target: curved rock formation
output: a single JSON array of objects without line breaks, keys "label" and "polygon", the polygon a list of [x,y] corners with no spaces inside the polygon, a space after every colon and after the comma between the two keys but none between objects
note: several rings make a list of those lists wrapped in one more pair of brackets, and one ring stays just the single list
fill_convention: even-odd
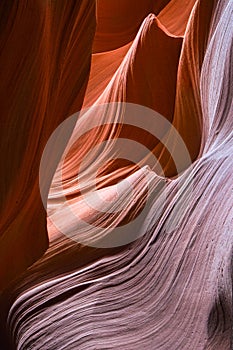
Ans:
[{"label": "curved rock formation", "polygon": [[[42,236],[35,213],[39,215],[42,204],[37,207],[38,193],[32,191],[37,181],[38,162],[48,137],[58,124],[81,107],[84,98],[83,108],[80,114],[66,119],[67,127],[55,134],[46,149],[42,163],[42,193],[46,198],[49,187],[47,228],[50,244],[44,255],[38,259],[31,253],[30,258],[34,263],[2,292],[1,335],[6,349],[92,349],[205,350],[229,350],[232,346],[232,248],[233,199],[232,182],[233,163],[231,155],[233,149],[232,124],[233,108],[232,67],[233,29],[233,0],[200,0],[187,2],[182,0],[139,2],[98,0],[97,5],[97,27],[94,39],[90,78],[84,95],[88,78],[92,37],[94,25],[93,2],[85,1],[79,6],[49,3],[46,8],[52,42],[47,38],[46,51],[54,45],[56,54],[48,66],[38,72],[48,72],[46,89],[41,88],[44,104],[35,102],[32,87],[28,114],[34,106],[38,108],[31,119],[24,119],[29,131],[24,146],[33,145],[26,162],[21,164],[22,174],[32,168],[31,181],[21,176],[21,184],[13,175],[7,178],[13,192],[5,195],[4,219],[18,218],[16,206],[7,210],[15,197],[14,184],[22,197],[24,182],[29,185],[26,200],[30,210],[20,206],[19,216],[26,223],[19,239],[23,252],[27,251],[30,241],[24,238],[33,222]],[[15,103],[11,107],[14,112],[23,104],[19,90],[11,88],[11,93]],[[4,132],[7,142],[18,135],[13,125]],[[11,242],[16,233],[5,230],[3,236]],[[21,267],[8,278],[10,279],[23,268],[19,255],[15,260]],[[40,80],[34,80],[31,86],[37,91]],[[36,139],[44,129],[46,134],[37,143]],[[10,55],[11,41],[5,49],[6,55]],[[7,159],[14,159],[12,153],[5,151]],[[75,74],[76,60],[80,60],[80,67]],[[47,34],[39,26],[37,35]],[[40,41],[37,50],[46,50]],[[20,161],[25,153],[19,153],[16,158]],[[29,68],[33,57],[31,52],[28,59]],[[58,165],[51,184],[51,177],[59,160]],[[8,120],[14,122],[13,111]],[[17,252],[6,247],[5,252]],[[36,117],[40,114],[44,116],[43,121]],[[44,78],[38,73],[37,79]]]},{"label": "curved rock formation", "polygon": [[[50,135],[60,123],[72,113],[81,108],[90,69],[91,48],[95,27],[95,6],[91,0],[77,3],[73,0],[68,4],[61,2],[48,2],[34,1],[28,4],[6,1],[1,2],[2,31],[1,36],[1,66],[5,68],[1,72],[1,106],[2,110],[0,147],[1,151],[1,173],[0,190],[1,194],[0,255],[1,266],[0,271],[1,287],[5,285],[42,255],[48,246],[46,227],[46,214],[40,197],[39,182],[39,167],[42,153]],[[49,161],[47,177],[51,179],[60,156],[58,151],[55,157]],[[46,185],[45,192],[49,190],[49,179]],[[7,14],[7,23],[3,22]]]}]

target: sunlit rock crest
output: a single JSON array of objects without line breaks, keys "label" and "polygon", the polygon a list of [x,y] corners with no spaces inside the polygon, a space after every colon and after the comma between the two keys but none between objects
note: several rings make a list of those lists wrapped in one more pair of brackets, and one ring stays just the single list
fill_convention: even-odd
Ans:
[{"label": "sunlit rock crest", "polygon": [[[2,294],[2,342],[5,349],[93,349],[204,350],[229,350],[232,346],[232,243],[233,194],[232,187],[233,160],[232,49],[233,27],[233,0],[222,0],[174,1],[125,1],[111,2],[107,0],[83,1],[54,1],[2,4],[2,34],[1,38],[2,60],[2,129],[1,147],[2,153],[1,191],[3,195],[1,221],[1,279],[4,290]],[[138,104],[157,112],[176,128],[187,148],[192,164],[177,170],[173,157],[179,157],[178,139],[167,129],[163,140],[171,139],[172,155],[162,141],[141,129],[127,126],[120,106],[128,103]],[[146,232],[140,238],[124,246],[101,248],[95,242],[108,233],[105,229],[112,225],[123,227],[143,209],[148,189],[144,184],[145,175],[156,192],[141,228]],[[49,162],[43,192],[49,191],[47,229],[45,224],[46,212],[42,204],[38,182],[41,156],[49,137],[59,124],[81,108],[84,114],[89,106],[84,125],[77,117],[63,140],[64,146]],[[112,141],[122,137],[145,144],[158,160],[161,170],[159,174],[158,163],[148,169],[148,159],[142,157],[137,164],[126,163],[120,159],[111,162]],[[80,190],[77,175],[86,154],[102,141],[107,145],[102,153],[93,154],[93,159],[78,177],[85,180],[85,192],[91,193],[91,168],[99,168],[96,191],[100,194],[95,210],[90,211]],[[75,142],[63,163],[58,162],[66,143],[73,140],[82,129],[93,123],[99,117],[102,122]],[[72,221],[62,205],[64,196],[72,211],[92,224],[90,229],[82,232],[78,221]],[[108,201],[110,209],[122,203],[121,197],[126,205],[115,215],[107,215],[103,210],[103,202]],[[130,183],[136,190],[136,200],[133,204],[128,194]],[[61,169],[63,180],[62,192],[58,179]],[[98,116],[98,106],[103,106],[104,110]],[[77,238],[82,234],[85,245]],[[62,231],[55,225],[61,221]]]}]

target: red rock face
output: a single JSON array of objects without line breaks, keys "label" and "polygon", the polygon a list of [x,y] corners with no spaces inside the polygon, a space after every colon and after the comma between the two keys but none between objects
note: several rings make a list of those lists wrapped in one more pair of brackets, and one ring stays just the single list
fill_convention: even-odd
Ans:
[{"label": "red rock face", "polygon": [[93,349],[229,350],[232,345],[232,175],[233,169],[232,154],[232,80],[233,0],[200,0],[187,2],[182,0],[136,1],[83,0],[83,1],[1,2],[1,102],[2,106],[1,129],[1,234],[0,238],[1,284],[1,349]]},{"label": "red rock face", "polygon": [[[95,8],[92,1],[83,1],[78,4],[66,5],[61,2],[47,2],[35,1],[26,6],[22,1],[18,6],[15,2],[2,2],[2,35],[1,45],[2,49],[1,62],[2,67],[1,82],[1,102],[2,106],[1,127],[1,151],[2,155],[1,170],[1,260],[0,277],[3,285],[13,278],[44,253],[48,245],[46,225],[46,214],[40,197],[39,184],[39,166],[43,150],[50,135],[61,122],[72,113],[80,109],[89,75],[91,48],[95,27]],[[48,177],[52,177],[57,157],[48,172]],[[73,75],[73,69],[78,72]],[[69,84],[70,91],[66,90]]]}]

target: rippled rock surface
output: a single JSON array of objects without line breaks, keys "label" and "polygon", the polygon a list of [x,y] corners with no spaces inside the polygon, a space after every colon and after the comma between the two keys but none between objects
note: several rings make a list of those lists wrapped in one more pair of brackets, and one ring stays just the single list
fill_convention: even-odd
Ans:
[{"label": "rippled rock surface", "polygon": [[1,27],[1,146],[1,233],[0,237],[1,315],[0,349],[38,350],[59,349],[191,350],[232,350],[232,307],[233,141],[233,72],[232,68],[233,0],[165,0],[153,1],[120,0],[36,1],[2,1],[0,5]]}]

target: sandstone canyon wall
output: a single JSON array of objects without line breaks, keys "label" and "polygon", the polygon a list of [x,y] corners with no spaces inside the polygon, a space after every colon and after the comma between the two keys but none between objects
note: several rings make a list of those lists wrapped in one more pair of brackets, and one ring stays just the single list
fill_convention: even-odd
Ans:
[{"label": "sandstone canyon wall", "polygon": [[1,27],[1,161],[1,233],[0,237],[1,315],[0,349],[40,350],[55,349],[83,349],[214,350],[232,350],[232,303],[233,143],[233,72],[232,68],[233,26],[233,0],[125,0],[113,1],[105,0],[35,1],[2,1],[0,5]]}]

